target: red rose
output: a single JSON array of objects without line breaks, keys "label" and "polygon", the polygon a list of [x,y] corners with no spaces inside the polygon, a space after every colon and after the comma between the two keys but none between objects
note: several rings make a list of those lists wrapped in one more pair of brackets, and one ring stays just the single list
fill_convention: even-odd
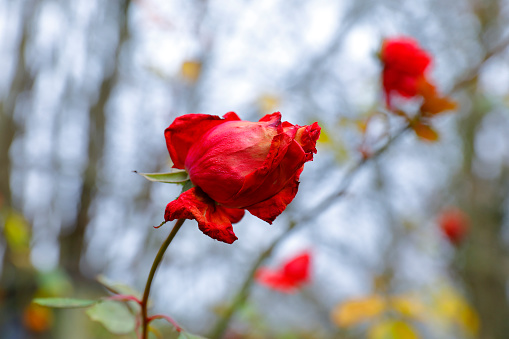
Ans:
[{"label": "red rose", "polygon": [[281,121],[281,114],[277,112],[263,117],[259,122],[242,121],[234,112],[230,112],[222,117],[203,114],[189,114],[177,118],[165,131],[166,143],[175,168],[184,169],[189,173],[190,179],[195,186],[167,205],[164,219],[168,221],[180,218],[196,219],[202,232],[217,240],[231,243],[237,239],[231,224],[240,221],[246,209],[252,214],[270,223],[279,215],[294,198],[298,189],[299,177],[305,162],[311,161],[316,150],[315,146],[320,133],[320,128],[316,122],[309,126],[300,126]]},{"label": "red rose", "polygon": [[404,38],[389,39],[383,42],[381,53],[381,59],[384,65],[382,77],[387,106],[390,108],[391,95],[395,92],[407,98],[413,97],[418,94],[419,86],[419,81],[424,78],[424,74],[431,61],[431,57],[422,49],[414,39],[404,37]]},{"label": "red rose", "polygon": [[466,235],[468,231],[468,218],[465,213],[460,210],[456,208],[451,208],[442,212],[440,216],[438,221],[440,228],[443,233],[452,244],[458,245],[462,242]]},{"label": "red rose", "polygon": [[265,268],[260,268],[256,273],[255,277],[258,282],[278,291],[288,293],[294,292],[304,284],[310,281],[310,261],[311,257],[309,252],[305,252],[286,261],[281,267],[276,270],[273,270]]}]

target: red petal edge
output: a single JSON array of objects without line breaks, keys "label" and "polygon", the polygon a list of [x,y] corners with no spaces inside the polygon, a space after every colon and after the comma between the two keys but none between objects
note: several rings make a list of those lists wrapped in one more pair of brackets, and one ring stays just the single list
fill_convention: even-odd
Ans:
[{"label": "red petal edge", "polygon": [[205,234],[214,239],[230,244],[234,242],[237,238],[233,231],[232,222],[238,222],[244,214],[244,210],[226,208],[218,205],[211,199],[198,187],[194,187],[180,195],[177,199],[168,204],[165,211],[165,220],[168,221],[184,218],[197,220],[200,230]]},{"label": "red petal edge", "polygon": [[299,284],[283,275],[281,272],[265,268],[261,268],[256,271],[255,278],[257,282],[270,288],[277,291],[285,293],[293,293],[297,291],[299,287]]},{"label": "red petal edge", "polygon": [[309,280],[310,272],[310,265],[311,257],[310,252],[306,251],[292,258],[285,263],[282,268],[283,274],[287,277],[292,279],[300,283],[304,283]]},{"label": "red petal edge", "polygon": [[170,126],[165,131],[166,144],[171,158],[174,164],[173,168],[183,169],[188,152],[192,145],[211,129],[227,121],[241,120],[234,112],[227,112],[222,119],[218,116],[205,114],[187,114],[176,118]]},{"label": "red petal edge", "polygon": [[303,168],[300,168],[294,177],[285,188],[278,193],[272,197],[266,200],[248,207],[246,209],[253,215],[271,224],[286,208],[288,204],[292,201],[298,192],[299,180],[300,173],[301,173]]}]

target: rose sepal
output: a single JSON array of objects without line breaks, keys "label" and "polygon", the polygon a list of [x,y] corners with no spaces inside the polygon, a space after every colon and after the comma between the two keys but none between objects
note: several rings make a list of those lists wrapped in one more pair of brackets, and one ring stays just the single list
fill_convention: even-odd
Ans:
[{"label": "rose sepal", "polygon": [[189,177],[188,173],[184,170],[172,170],[171,172],[163,173],[141,173],[134,171],[136,173],[142,176],[149,181],[165,183],[180,184],[184,185],[188,180],[189,182]]}]

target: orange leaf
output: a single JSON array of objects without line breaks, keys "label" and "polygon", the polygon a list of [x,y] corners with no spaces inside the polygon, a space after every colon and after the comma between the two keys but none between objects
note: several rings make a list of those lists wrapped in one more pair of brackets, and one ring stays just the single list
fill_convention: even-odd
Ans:
[{"label": "orange leaf", "polygon": [[417,121],[412,124],[412,128],[415,132],[417,136],[427,141],[429,141],[433,142],[438,141],[439,137],[439,135],[431,126],[426,124],[421,121]]},{"label": "orange leaf", "polygon": [[420,110],[423,115],[435,115],[445,111],[457,109],[457,103],[453,101],[447,97],[441,97],[433,84],[430,83],[427,79],[423,77],[419,82],[418,92],[420,93],[424,100]]}]

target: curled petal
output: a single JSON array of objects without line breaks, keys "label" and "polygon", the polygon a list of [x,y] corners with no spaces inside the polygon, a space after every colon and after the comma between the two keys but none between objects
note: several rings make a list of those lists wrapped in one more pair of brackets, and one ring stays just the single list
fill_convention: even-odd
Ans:
[{"label": "curled petal", "polygon": [[222,117],[205,114],[189,114],[178,117],[174,121],[165,131],[166,144],[171,158],[174,164],[174,168],[184,169],[185,161],[190,148],[196,142],[206,133],[211,129],[225,122],[230,121],[241,120],[234,112],[229,112]]},{"label": "curled petal", "polygon": [[281,133],[282,129],[281,117],[282,117],[281,113],[279,112],[273,112],[275,113],[265,115],[265,116],[260,119],[259,122],[270,122],[270,126],[272,126],[278,128],[278,133]]},{"label": "curled petal", "polygon": [[181,194],[178,198],[167,205],[165,212],[165,220],[169,221],[182,218],[187,219],[192,219],[197,220],[200,230],[205,234],[214,239],[230,244],[234,242],[237,238],[233,232],[232,221],[237,222],[242,218],[239,211],[234,209],[229,209],[219,206],[198,187],[194,187]]},{"label": "curled petal", "polygon": [[316,143],[320,135],[321,129],[316,121],[311,125],[306,126],[302,127],[299,127],[297,131],[294,139],[298,142],[305,152],[310,154],[312,160],[312,154],[317,154]]},{"label": "curled petal", "polygon": [[242,188],[228,201],[224,204],[228,206],[240,206],[244,207],[253,205],[268,199],[272,197],[285,188],[290,180],[306,161],[306,155],[301,148],[291,137],[283,133],[274,137],[271,144],[269,152],[263,164],[256,170],[245,176]]},{"label": "curled petal", "polygon": [[289,203],[293,200],[296,195],[298,191],[299,181],[298,181],[300,173],[302,170],[301,168],[295,175],[285,188],[275,195],[268,199],[259,203],[253,205],[246,208],[251,214],[271,224],[275,219],[278,216],[284,211]]}]

